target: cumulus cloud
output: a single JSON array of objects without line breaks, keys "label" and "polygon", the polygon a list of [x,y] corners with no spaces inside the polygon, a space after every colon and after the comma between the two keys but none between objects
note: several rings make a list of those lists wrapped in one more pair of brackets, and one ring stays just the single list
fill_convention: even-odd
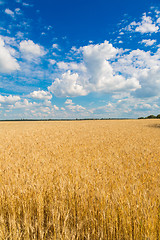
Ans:
[{"label": "cumulus cloud", "polygon": [[[66,108],[70,110],[70,111],[77,112],[83,111],[87,109],[80,105],[75,105],[75,103],[73,103],[72,99],[67,99],[65,103],[66,104]],[[64,110],[66,109],[61,109]]]},{"label": "cumulus cloud", "polygon": [[142,20],[141,22],[135,22],[135,21],[130,24],[126,27],[126,30],[132,31],[139,32],[143,34],[144,33],[154,33],[158,32],[159,28],[159,27],[155,25],[157,24],[153,22],[151,17],[150,16],[146,16],[146,12],[144,15],[143,13]]},{"label": "cumulus cloud", "polygon": [[82,81],[78,74],[79,73],[73,73],[73,75],[69,69],[66,73],[62,74],[61,78],[56,78],[55,80],[49,88],[48,86],[48,90],[53,93],[57,96],[60,97],[73,96],[71,97],[78,96],[82,96],[87,94],[87,91],[83,88]]},{"label": "cumulus cloud", "polygon": [[160,24],[160,17],[159,17],[156,22],[158,23],[156,24]]},{"label": "cumulus cloud", "polygon": [[159,60],[158,51],[156,55],[151,55],[151,52],[138,49],[137,50],[129,51],[131,52],[122,55],[118,60],[118,61],[112,64],[113,68],[118,72],[118,71],[124,76],[131,76],[137,78],[139,74],[145,75],[147,71],[156,66],[159,66]]},{"label": "cumulus cloud", "polygon": [[54,108],[57,112],[59,109],[59,107],[55,105],[54,104]]},{"label": "cumulus cloud", "polygon": [[146,73],[139,76],[138,78],[141,85],[141,88],[136,90],[134,93],[132,93],[133,96],[139,98],[149,98],[153,97],[160,96],[160,67],[155,67],[147,71],[146,69]]},{"label": "cumulus cloud", "polygon": [[117,102],[114,102],[106,104],[106,105],[90,109],[90,112],[96,116],[103,117],[107,112],[107,116],[113,118],[111,117],[116,117],[133,116],[137,117],[141,116],[143,110],[144,116],[148,115],[147,114],[147,112],[151,110],[152,112],[149,114],[156,112],[159,107],[155,102],[150,99],[151,100],[140,98],[136,99],[132,96],[130,96],[117,100]]},{"label": "cumulus cloud", "polygon": [[117,53],[118,54],[119,50],[115,48],[107,40],[103,43],[94,45],[93,44],[79,48],[77,51],[82,57],[82,61],[79,63],[75,63],[71,62],[71,63],[62,62],[56,63],[60,69],[67,70],[66,72],[62,74],[61,78],[56,78],[52,85],[48,89],[57,96],[61,97],[72,96],[72,97],[77,96],[81,96],[86,95],[91,92],[102,92],[111,93],[124,90],[128,90],[133,91],[139,87],[140,87],[138,81],[132,77],[127,79],[121,75],[115,73],[115,72],[110,61],[116,58]]},{"label": "cumulus cloud", "polygon": [[44,100],[44,105],[49,106],[51,106],[51,101],[47,99]]},{"label": "cumulus cloud", "polygon": [[137,98],[150,98],[160,96],[160,49],[157,50],[154,54],[149,51],[145,52],[146,51],[142,50],[137,49],[132,51],[128,54],[124,55],[115,63],[114,64],[114,68],[121,72],[121,74],[126,75],[132,77],[134,77],[139,84],[141,86],[131,93],[131,95]]},{"label": "cumulus cloud", "polygon": [[88,79],[88,87],[90,88],[90,92],[91,91],[114,92],[115,91],[121,90],[126,87],[128,88],[129,86],[133,89],[137,87],[132,80],[128,79],[126,80],[123,76],[119,75],[116,75],[109,60],[115,58],[117,53],[118,53],[118,49],[115,49],[109,42],[105,41],[104,43],[95,45],[91,45],[79,48],[82,52],[85,65],[87,69]]},{"label": "cumulus cloud", "polygon": [[24,57],[28,59],[32,59],[34,57],[40,57],[45,55],[46,53],[44,49],[41,45],[36,44],[31,40],[24,40],[20,42],[20,51],[22,52]]},{"label": "cumulus cloud", "polygon": [[9,14],[13,19],[14,17],[14,12],[11,10],[7,8],[6,10],[5,8],[5,12],[8,16]]},{"label": "cumulus cloud", "polygon": [[0,36],[0,72],[3,73],[9,73],[16,70],[20,70],[20,67],[17,61],[11,54],[12,53],[16,51],[13,48],[11,52],[11,47],[10,50],[6,48],[4,42]]},{"label": "cumulus cloud", "polygon": [[5,36],[1,35],[0,38],[5,42],[3,43],[7,44],[7,49],[9,45],[16,46],[17,48],[18,45],[15,38],[13,37]]},{"label": "cumulus cloud", "polygon": [[24,37],[24,33],[20,31],[19,30],[16,34],[16,37],[20,39],[23,39]]},{"label": "cumulus cloud", "polygon": [[59,45],[58,44],[54,44],[51,46],[55,49],[60,50]]},{"label": "cumulus cloud", "polygon": [[67,105],[67,108],[72,111],[75,112],[75,111],[78,112],[86,110],[87,109],[80,105]]},{"label": "cumulus cloud", "polygon": [[[71,97],[87,95],[91,92],[100,92],[113,94],[124,93],[130,94],[137,98],[152,98],[160,95],[160,47],[154,54],[149,51],[145,51],[139,49],[131,51],[123,51],[122,55],[122,50],[116,49],[110,44],[106,40],[104,43],[95,45],[92,44],[87,46],[82,47],[76,51],[81,55],[81,62],[77,63],[77,68],[72,68],[70,63],[65,62],[61,62],[57,63],[58,67],[63,70],[67,71],[61,75],[61,77],[57,78],[48,89],[54,94],[59,97]],[[150,39],[141,41],[146,44],[150,45],[155,43],[155,41]],[[69,103],[70,109],[73,104],[71,100],[67,99],[66,104]],[[85,71],[78,70],[78,63],[80,66],[84,66]]]},{"label": "cumulus cloud", "polygon": [[65,102],[65,104],[73,105],[74,103],[73,104],[72,99],[67,99]]},{"label": "cumulus cloud", "polygon": [[31,4],[23,2],[22,5],[26,7],[33,7],[33,4]]},{"label": "cumulus cloud", "polygon": [[42,107],[41,105],[40,110],[41,112],[49,114],[50,112],[50,108],[48,107]]},{"label": "cumulus cloud", "polygon": [[38,90],[40,91],[35,91],[31,93],[30,92],[30,97],[41,100],[50,100],[52,97],[52,95],[48,92],[41,90],[42,91]]},{"label": "cumulus cloud", "polygon": [[18,96],[8,95],[10,96],[4,96],[0,95],[0,102],[3,103],[11,103],[16,102],[21,100],[22,99]]},{"label": "cumulus cloud", "polygon": [[101,115],[99,114],[104,114],[108,113],[108,114],[112,112],[115,112],[116,111],[116,107],[114,103],[114,105],[110,103],[109,103],[106,105],[90,109],[90,111],[92,114]]},{"label": "cumulus cloud", "polygon": [[52,65],[56,64],[56,61],[52,59],[49,59],[49,63]]},{"label": "cumulus cloud", "polygon": [[147,39],[143,39],[141,43],[144,43],[146,47],[147,46],[151,46],[155,44],[156,42],[156,40]]},{"label": "cumulus cloud", "polygon": [[57,65],[59,69],[68,70],[73,70],[84,71],[85,73],[86,69],[86,68],[84,64],[82,63],[77,64],[76,62],[68,62],[60,61],[62,62],[58,62]]},{"label": "cumulus cloud", "polygon": [[10,106],[11,109],[17,109],[26,108],[26,109],[38,106],[39,105],[35,102],[31,103],[33,102],[30,102],[26,99],[25,98],[22,102],[18,101],[20,102],[15,102],[15,104]]},{"label": "cumulus cloud", "polygon": [[16,8],[15,11],[16,14],[18,15],[22,15],[21,9],[20,8]]},{"label": "cumulus cloud", "polygon": [[[4,96],[0,95],[0,105],[5,106],[9,105],[13,102],[13,108],[23,108],[35,110],[36,105],[39,112],[42,105],[42,112],[47,113],[51,110],[51,112],[58,114],[63,111],[64,117],[68,110],[70,116],[79,111],[87,113],[87,111],[82,105],[77,105],[72,101],[71,97],[84,96],[90,93],[99,93],[108,94],[114,98],[114,101],[96,109],[93,109],[93,113],[103,112],[108,113],[115,111],[121,107],[124,112],[128,112],[132,109],[148,109],[152,108],[154,104],[144,103],[139,100],[150,98],[149,102],[160,97],[160,46],[156,44],[156,33],[153,40],[150,33],[155,33],[159,31],[160,23],[159,15],[152,17],[151,13],[143,15],[142,19],[130,23],[126,29],[130,31],[129,35],[134,34],[134,42],[140,35],[134,32],[145,33],[150,34],[138,40],[137,42],[142,50],[138,49],[133,50],[121,49],[115,47],[107,41],[97,44],[90,41],[88,45],[79,48],[73,47],[69,53],[64,56],[62,51],[64,62],[59,54],[55,61],[53,55],[57,56],[56,53],[60,53],[58,44],[53,44],[50,49],[46,52],[43,46],[35,43],[31,40],[24,40],[24,33],[19,32],[15,33],[15,37],[6,37],[2,36],[0,40],[0,73],[8,73],[21,69],[16,59],[20,56],[24,58],[21,62],[21,66],[23,77],[20,79],[25,80],[27,75],[28,80],[27,84],[30,84],[32,80],[42,83],[43,78],[47,82],[48,76],[50,81],[51,77],[55,76],[52,85],[48,87],[48,91],[33,91],[27,96],[30,100],[22,100],[17,96]],[[68,98],[64,104],[65,108],[60,108],[51,104],[52,94],[58,97],[66,97]],[[15,19],[21,13],[21,9],[17,8],[12,12],[8,7],[4,12]],[[36,67],[27,60],[31,60],[40,61],[40,57],[46,55],[43,64]],[[124,40],[125,29],[120,30],[119,34],[124,36],[119,36],[115,43],[122,43],[121,38]],[[12,79],[12,75],[7,79],[5,75],[2,81],[2,87]],[[145,46],[155,46],[155,48],[151,48],[147,52]],[[135,97],[140,103],[135,106]],[[47,62],[49,69],[45,70]],[[29,102],[34,99],[37,103]],[[29,27],[28,20],[25,26]],[[122,22],[123,26],[127,22]],[[128,100],[132,98],[133,102]],[[15,50],[19,48],[19,51]],[[16,84],[12,84],[14,87]]]}]

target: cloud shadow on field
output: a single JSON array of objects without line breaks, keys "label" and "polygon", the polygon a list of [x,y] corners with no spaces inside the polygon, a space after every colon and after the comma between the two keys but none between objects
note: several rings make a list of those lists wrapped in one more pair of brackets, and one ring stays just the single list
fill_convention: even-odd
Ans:
[{"label": "cloud shadow on field", "polygon": [[151,124],[149,125],[148,126],[148,127],[157,128],[159,128],[160,130],[160,124]]}]

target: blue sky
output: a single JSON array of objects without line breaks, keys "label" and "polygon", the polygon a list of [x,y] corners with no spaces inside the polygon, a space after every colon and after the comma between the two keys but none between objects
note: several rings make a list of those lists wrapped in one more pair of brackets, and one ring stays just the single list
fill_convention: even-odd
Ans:
[{"label": "blue sky", "polygon": [[62,0],[56,1],[52,0],[0,0],[0,115],[0,119],[43,118],[117,118],[135,118],[152,114],[160,114],[160,2],[147,0],[135,1],[78,0]]}]

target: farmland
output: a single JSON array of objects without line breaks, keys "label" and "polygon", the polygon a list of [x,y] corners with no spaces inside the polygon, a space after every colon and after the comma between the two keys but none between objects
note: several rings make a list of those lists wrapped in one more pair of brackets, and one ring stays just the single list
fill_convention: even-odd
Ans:
[{"label": "farmland", "polygon": [[40,239],[70,240],[74,239],[93,240],[105,239],[130,240],[160,240],[160,119],[153,120],[116,120],[51,122],[0,122],[0,239],[19,240]]}]

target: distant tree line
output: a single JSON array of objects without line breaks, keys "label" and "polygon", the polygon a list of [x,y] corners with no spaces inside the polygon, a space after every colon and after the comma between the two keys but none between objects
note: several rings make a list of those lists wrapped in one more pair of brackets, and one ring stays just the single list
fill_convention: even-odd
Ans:
[{"label": "distant tree line", "polygon": [[160,119],[160,114],[156,115],[158,116],[152,115],[150,115],[146,117],[140,117],[137,119]]}]

